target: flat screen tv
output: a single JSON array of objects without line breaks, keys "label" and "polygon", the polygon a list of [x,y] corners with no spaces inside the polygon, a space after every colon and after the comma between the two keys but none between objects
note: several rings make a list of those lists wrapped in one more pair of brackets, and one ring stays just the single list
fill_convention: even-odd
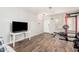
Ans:
[{"label": "flat screen tv", "polygon": [[27,31],[28,29],[28,23],[26,22],[21,22],[13,21],[12,24],[12,32],[18,32]]}]

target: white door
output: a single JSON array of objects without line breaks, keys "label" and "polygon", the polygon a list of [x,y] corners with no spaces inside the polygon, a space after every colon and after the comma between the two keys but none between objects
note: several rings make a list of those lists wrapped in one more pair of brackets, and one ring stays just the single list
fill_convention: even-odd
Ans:
[{"label": "white door", "polygon": [[49,20],[44,20],[44,32],[45,32],[49,33]]},{"label": "white door", "polygon": [[50,19],[49,26],[49,32],[51,33],[55,32],[55,21],[52,19]]},{"label": "white door", "polygon": [[55,21],[52,19],[48,17],[44,20],[44,32],[51,33],[55,32]]}]

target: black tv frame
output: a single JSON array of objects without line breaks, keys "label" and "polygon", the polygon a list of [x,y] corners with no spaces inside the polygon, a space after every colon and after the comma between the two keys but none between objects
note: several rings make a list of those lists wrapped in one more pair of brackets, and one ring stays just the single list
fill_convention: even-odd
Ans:
[{"label": "black tv frame", "polygon": [[[12,33],[13,33],[21,32],[28,31],[28,22],[22,22],[16,21],[12,21]],[[26,27],[25,28],[25,26],[26,26]]]}]

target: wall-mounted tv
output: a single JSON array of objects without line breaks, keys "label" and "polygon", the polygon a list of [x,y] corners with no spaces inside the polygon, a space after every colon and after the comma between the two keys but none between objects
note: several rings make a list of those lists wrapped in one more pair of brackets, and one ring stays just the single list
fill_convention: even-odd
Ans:
[{"label": "wall-mounted tv", "polygon": [[18,32],[27,31],[28,29],[28,23],[26,22],[21,22],[13,21],[12,24],[12,32]]}]

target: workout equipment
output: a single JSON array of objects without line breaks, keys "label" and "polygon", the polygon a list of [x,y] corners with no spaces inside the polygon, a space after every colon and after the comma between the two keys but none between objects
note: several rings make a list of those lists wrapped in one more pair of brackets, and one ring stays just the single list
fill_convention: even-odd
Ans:
[{"label": "workout equipment", "polygon": [[77,38],[77,28],[78,30],[77,25],[77,17],[79,13],[79,12],[76,12],[72,13],[66,13],[65,18],[65,23],[64,28],[65,26],[64,30],[65,28],[65,33],[66,35],[65,40],[68,41],[68,27],[67,29],[68,25],[68,17],[74,17],[75,19],[75,38]]},{"label": "workout equipment", "polygon": [[77,33],[77,37],[75,41],[74,39],[74,48],[78,49],[78,53],[79,51],[79,33]]},{"label": "workout equipment", "polygon": [[64,25],[63,28],[64,30],[65,28],[65,30],[69,28],[69,26],[68,25]]},{"label": "workout equipment", "polygon": [[[55,33],[55,37],[57,33],[58,35],[59,33],[59,35],[64,37],[66,41],[69,41],[71,40],[68,40],[68,36],[69,38],[68,33],[68,27],[69,29],[68,22],[68,18],[70,17],[74,17],[75,19],[75,36],[72,38],[76,39],[70,42],[73,42],[74,44],[74,48],[78,49],[79,52],[79,38],[78,27],[77,29],[78,25],[78,18],[79,12],[75,12],[73,13],[66,13],[65,16],[65,26],[64,24],[63,29],[65,29],[65,32],[63,32]],[[60,37],[60,39],[61,39],[61,38]],[[64,40],[64,39],[63,38],[63,40]]]},{"label": "workout equipment", "polygon": [[67,34],[67,29],[70,27],[68,25],[64,25],[63,28],[64,30],[65,28],[65,40],[68,41]]},{"label": "workout equipment", "polygon": [[76,37],[77,39],[77,31],[78,33],[77,28],[78,30],[77,25],[77,19],[78,21],[77,17],[79,14],[79,12],[75,12],[73,13],[66,13],[65,16],[65,25],[62,27],[66,30],[65,31],[64,33],[59,32],[61,33],[57,33],[60,35],[63,34],[65,35],[61,35],[66,39],[64,40],[69,41],[68,38],[69,37],[68,34],[69,34],[68,29],[69,28],[68,23],[68,18],[71,17],[75,18],[75,34],[74,32],[75,36],[73,37],[74,36],[70,37],[75,39]]},{"label": "workout equipment", "polygon": [[[78,21],[77,23],[78,19],[77,18],[79,14],[79,12],[76,12],[67,14],[66,13],[65,20],[67,26],[68,17],[74,17],[75,19],[75,40],[73,41],[74,43],[74,48],[78,49],[78,53],[79,51],[79,38],[78,27],[77,29]],[[68,29],[66,29],[66,36],[68,33]],[[64,38],[67,39],[67,38],[68,37]]]}]

